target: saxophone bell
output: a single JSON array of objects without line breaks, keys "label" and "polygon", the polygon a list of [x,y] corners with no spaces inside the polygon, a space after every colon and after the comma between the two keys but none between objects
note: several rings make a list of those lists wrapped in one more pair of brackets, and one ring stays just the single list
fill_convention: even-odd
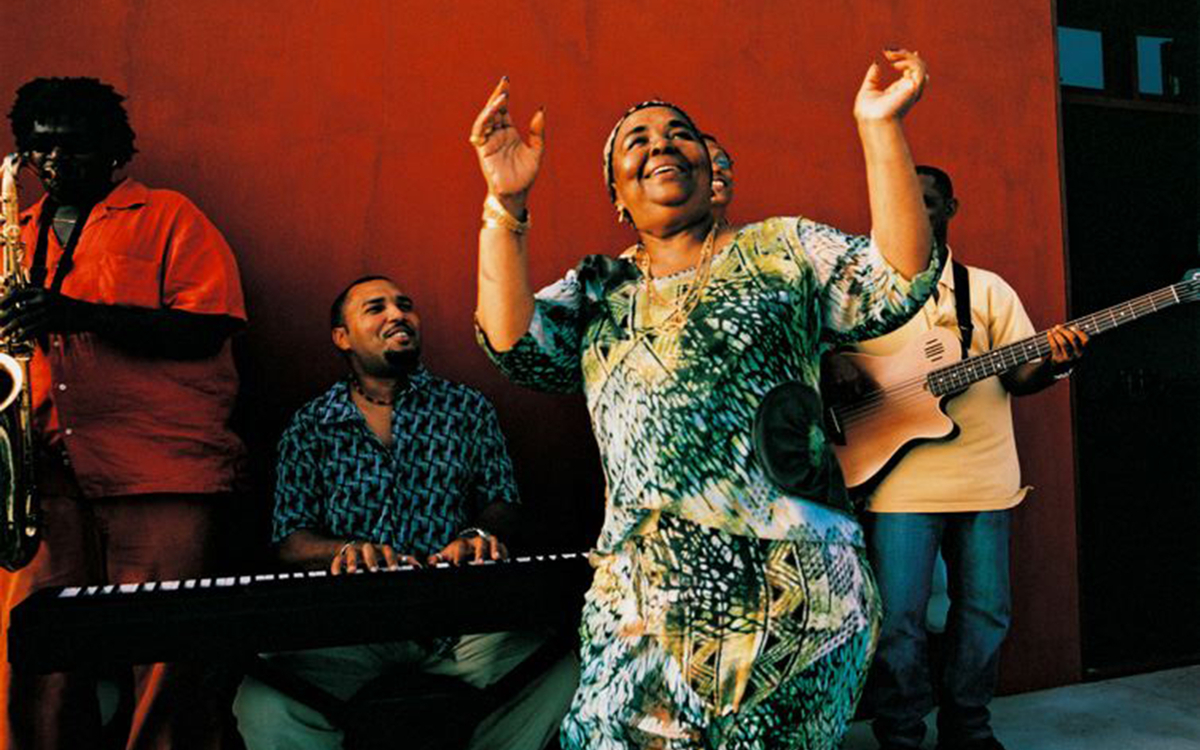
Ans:
[{"label": "saxophone bell", "polygon": [[21,394],[25,384],[24,371],[20,362],[12,356],[4,352],[0,352],[0,369],[9,377],[9,382],[0,387],[8,387],[8,392],[0,401],[0,412],[7,410],[17,399]]},{"label": "saxophone bell", "polygon": [[[31,342],[8,336],[0,338],[0,370],[12,380],[6,391],[0,391],[0,523],[0,566],[8,570],[19,570],[33,559],[40,543],[40,508],[35,483],[36,468],[31,385],[29,377],[30,362],[33,356],[33,346]],[[26,248],[21,238],[17,178],[22,159],[19,153],[6,156],[0,169],[0,206],[3,223],[0,229],[0,296],[7,296],[30,285],[23,263]]]}]

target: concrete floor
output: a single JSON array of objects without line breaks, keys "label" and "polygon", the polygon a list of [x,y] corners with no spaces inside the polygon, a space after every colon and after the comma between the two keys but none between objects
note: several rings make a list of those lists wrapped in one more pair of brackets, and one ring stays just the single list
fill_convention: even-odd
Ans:
[{"label": "concrete floor", "polygon": [[[999,698],[993,702],[993,727],[997,736],[1009,750],[1200,750],[1200,665]],[[877,746],[866,723],[858,722],[852,726],[842,750],[876,750]],[[936,741],[930,716],[930,732],[923,747],[932,749]]]}]

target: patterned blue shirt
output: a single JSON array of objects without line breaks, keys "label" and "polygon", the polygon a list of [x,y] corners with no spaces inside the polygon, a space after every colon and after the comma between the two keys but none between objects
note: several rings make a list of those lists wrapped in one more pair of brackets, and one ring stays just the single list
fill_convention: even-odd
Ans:
[{"label": "patterned blue shirt", "polygon": [[397,396],[393,412],[392,446],[386,448],[371,431],[358,407],[351,400],[349,382],[339,381],[324,394],[300,408],[280,440],[272,537],[276,544],[301,528],[327,535],[389,544],[400,553],[422,556],[440,551],[492,501],[519,502],[512,467],[494,409],[482,394],[466,386],[438,378],[420,368]]}]

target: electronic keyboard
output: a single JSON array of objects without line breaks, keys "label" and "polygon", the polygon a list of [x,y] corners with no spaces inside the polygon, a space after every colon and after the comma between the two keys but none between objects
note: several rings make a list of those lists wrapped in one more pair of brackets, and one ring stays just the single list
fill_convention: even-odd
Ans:
[{"label": "electronic keyboard", "polygon": [[456,567],[446,564],[332,576],[325,570],[92,586],[53,587],[38,591],[13,609],[9,631],[8,659],[14,668],[42,673],[124,664],[243,658],[259,653],[474,633],[537,628],[574,621],[592,574],[585,552],[519,557]]}]

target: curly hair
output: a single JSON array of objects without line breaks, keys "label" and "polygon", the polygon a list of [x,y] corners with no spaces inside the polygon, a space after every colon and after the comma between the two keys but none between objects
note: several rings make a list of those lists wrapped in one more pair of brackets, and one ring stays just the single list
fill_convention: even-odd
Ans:
[{"label": "curly hair", "polygon": [[31,80],[19,87],[9,118],[18,150],[28,151],[35,122],[45,122],[64,120],[79,122],[99,136],[103,153],[113,159],[117,168],[126,165],[137,151],[134,145],[135,134],[129,123],[127,111],[123,105],[125,98],[110,85],[89,77],[44,77]]}]

